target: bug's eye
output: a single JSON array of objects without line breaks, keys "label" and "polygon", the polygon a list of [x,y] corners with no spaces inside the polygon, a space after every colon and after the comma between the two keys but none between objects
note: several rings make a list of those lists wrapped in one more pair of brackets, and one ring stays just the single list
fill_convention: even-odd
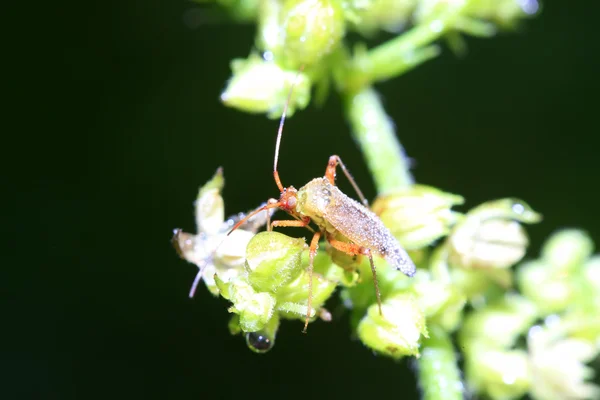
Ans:
[{"label": "bug's eye", "polygon": [[264,333],[260,332],[251,332],[246,334],[246,341],[249,348],[253,351],[259,353],[264,353],[270,350],[274,346],[274,341],[270,338]]},{"label": "bug's eye", "polygon": [[288,206],[291,207],[295,207],[297,203],[296,197],[290,197],[287,202]]}]

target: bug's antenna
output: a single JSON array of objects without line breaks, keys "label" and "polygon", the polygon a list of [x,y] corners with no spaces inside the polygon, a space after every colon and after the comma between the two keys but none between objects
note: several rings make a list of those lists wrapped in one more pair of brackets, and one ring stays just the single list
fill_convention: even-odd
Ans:
[{"label": "bug's antenna", "polygon": [[258,208],[250,213],[244,218],[239,221],[233,227],[227,234],[227,236],[228,236],[242,225],[252,217],[261,212],[264,211],[274,208],[278,208],[281,204],[281,203],[274,199],[270,199],[268,203],[265,205]]},{"label": "bug's antenna", "polygon": [[281,140],[283,128],[288,108],[294,88],[298,82],[300,75],[304,69],[304,65],[302,65],[299,70],[291,87],[284,107],[280,121],[276,142],[273,171],[274,178],[280,192],[284,192],[284,187],[281,182],[278,172],[277,167]]}]

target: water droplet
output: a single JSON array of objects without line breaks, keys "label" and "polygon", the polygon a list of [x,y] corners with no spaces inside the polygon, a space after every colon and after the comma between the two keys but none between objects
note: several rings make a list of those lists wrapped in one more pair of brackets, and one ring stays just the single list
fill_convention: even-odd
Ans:
[{"label": "water droplet", "polygon": [[531,15],[535,14],[539,9],[539,4],[537,0],[517,0],[518,5],[519,5],[525,14]]},{"label": "water droplet", "polygon": [[544,320],[545,324],[549,327],[551,327],[556,326],[560,324],[561,320],[559,316],[555,314],[554,314],[547,316]]},{"label": "water droplet", "polygon": [[260,332],[251,332],[246,334],[246,341],[249,348],[254,351],[258,353],[264,353],[268,351],[273,347],[274,341],[270,338],[264,333]]},{"label": "water droplet", "polygon": [[516,214],[521,215],[525,212],[525,208],[523,204],[519,203],[515,203],[512,205],[512,209]]},{"label": "water droplet", "polygon": [[265,51],[262,56],[265,61],[273,61],[274,57],[273,53],[270,51]]}]

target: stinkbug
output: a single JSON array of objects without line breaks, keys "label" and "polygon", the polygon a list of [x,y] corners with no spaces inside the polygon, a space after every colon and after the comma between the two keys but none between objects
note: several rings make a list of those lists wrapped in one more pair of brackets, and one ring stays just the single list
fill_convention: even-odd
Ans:
[{"label": "stinkbug", "polygon": [[[280,120],[277,136],[273,168],[273,176],[280,193],[279,199],[272,198],[268,200],[267,204],[257,209],[236,224],[229,233],[233,232],[249,218],[263,211],[274,208],[282,209],[297,220],[276,220],[267,225],[268,231],[273,227],[305,227],[314,232],[310,245],[308,273],[309,273],[309,287],[307,311],[303,332],[306,332],[310,317],[312,305],[312,283],[313,263],[321,236],[335,249],[351,256],[367,255],[373,275],[378,306],[381,315],[381,301],[373,255],[380,256],[399,271],[412,278],[417,269],[409,256],[378,216],[367,208],[368,204],[358,186],[339,156],[333,155],[329,158],[324,177],[314,179],[299,189],[292,186],[284,187],[280,179],[277,167],[278,163],[279,151],[286,114],[293,89],[292,86]],[[335,185],[336,169],[339,165],[362,201],[362,204],[346,195]],[[317,226],[317,230],[310,228],[311,221]]]}]

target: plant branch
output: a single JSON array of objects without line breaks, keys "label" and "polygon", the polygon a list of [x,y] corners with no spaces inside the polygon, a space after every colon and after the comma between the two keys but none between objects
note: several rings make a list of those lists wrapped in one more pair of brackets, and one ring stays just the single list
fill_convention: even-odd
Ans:
[{"label": "plant branch", "polygon": [[433,325],[428,325],[429,337],[423,341],[423,350],[421,356],[418,360],[418,377],[422,393],[422,400],[462,400],[464,387],[460,377],[460,371],[457,364],[457,360],[453,346],[448,334],[440,327]]},{"label": "plant branch", "polygon": [[346,114],[352,128],[353,136],[358,143],[372,175],[374,178],[378,194],[383,194],[406,188],[413,184],[414,180],[409,170],[410,162],[397,138],[393,123],[385,111],[379,97],[373,88],[367,87],[360,91],[346,96]]}]

